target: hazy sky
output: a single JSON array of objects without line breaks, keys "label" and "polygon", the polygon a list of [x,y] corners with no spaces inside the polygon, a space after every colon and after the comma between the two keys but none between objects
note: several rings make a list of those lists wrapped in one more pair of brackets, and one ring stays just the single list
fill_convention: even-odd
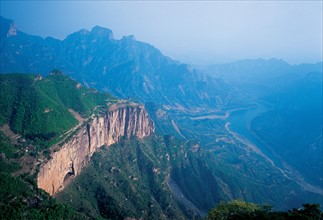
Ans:
[{"label": "hazy sky", "polygon": [[118,39],[125,35],[135,35],[136,39],[149,43],[161,50],[164,54],[181,61],[195,64],[204,63],[218,63],[247,58],[281,58],[291,63],[314,62],[322,60],[322,1],[174,1],[76,1],[1,1],[1,16],[15,20],[18,29],[27,33],[44,37],[48,36],[63,39],[69,34],[83,28],[90,29],[96,25],[104,26],[112,30],[116,39]]}]

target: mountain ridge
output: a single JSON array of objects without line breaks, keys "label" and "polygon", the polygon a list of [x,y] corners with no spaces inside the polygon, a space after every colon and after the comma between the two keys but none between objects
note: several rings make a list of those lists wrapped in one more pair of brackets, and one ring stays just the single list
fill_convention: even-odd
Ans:
[{"label": "mountain ridge", "polygon": [[[2,43],[1,64],[0,69],[2,73],[7,72],[31,72],[47,74],[53,68],[59,69],[76,79],[87,85],[108,91],[113,94],[123,98],[131,97],[136,99],[141,102],[146,102],[153,101],[174,106],[183,106],[187,108],[200,105],[201,107],[220,106],[224,103],[230,103],[230,99],[234,99],[238,101],[227,86],[220,79],[211,79],[198,72],[185,64],[182,64],[165,56],[157,49],[151,45],[143,42],[136,41],[131,37],[124,37],[120,40],[116,40],[109,38],[112,34],[109,29],[99,27],[95,27],[89,32],[85,30],[76,32],[68,36],[62,41],[49,38],[44,39],[31,36],[18,32],[17,36],[2,39]],[[97,31],[109,34],[97,35]],[[54,67],[49,70],[49,66]],[[30,44],[33,41],[38,42]],[[23,61],[20,57],[24,57]],[[217,88],[221,85],[221,89]]]}]

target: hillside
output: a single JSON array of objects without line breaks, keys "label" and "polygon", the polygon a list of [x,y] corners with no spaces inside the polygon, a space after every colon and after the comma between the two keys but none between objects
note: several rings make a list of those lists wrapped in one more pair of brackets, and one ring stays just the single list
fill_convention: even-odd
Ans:
[{"label": "hillside", "polygon": [[[322,91],[322,73],[316,72],[312,72],[292,84],[288,84],[283,90],[262,98],[273,106],[271,110],[255,118],[251,124],[251,129],[270,146],[273,151],[298,170],[304,178],[313,184],[319,186],[323,185],[322,174],[323,161],[322,158],[323,152],[322,133],[323,129],[322,116],[322,102],[323,98]],[[267,123],[270,121],[275,123]]]},{"label": "hillside", "polygon": [[96,114],[101,110],[116,102],[116,99],[107,93],[102,93],[95,90],[86,88],[79,83],[65,76],[60,71],[54,71],[48,77],[43,77],[39,75],[23,74],[0,74],[1,97],[0,104],[0,129],[3,134],[11,139],[12,143],[17,146],[14,150],[10,150],[6,147],[1,150],[5,157],[9,155],[19,157],[23,155],[28,155],[32,158],[20,161],[26,164],[31,163],[27,166],[32,170],[38,154],[42,152],[39,156],[50,157],[50,150],[48,148],[54,145],[61,145],[74,135],[76,131],[91,115]]},{"label": "hillside", "polygon": [[323,164],[322,151],[323,147],[322,140],[322,130],[323,126],[322,117],[322,87],[323,63],[319,62],[311,64],[304,64],[292,65],[282,60],[274,59],[267,60],[261,59],[252,60],[242,60],[226,64],[220,64],[203,68],[209,73],[222,78],[233,87],[240,91],[248,94],[250,102],[262,110],[254,115],[252,110],[241,114],[239,121],[244,121],[243,117],[247,115],[249,118],[243,130],[244,133],[250,133],[252,138],[262,145],[265,150],[271,155],[274,161],[280,161],[283,169],[288,170],[293,173],[294,179],[302,179],[309,184],[322,188],[322,179],[323,175],[321,171]]},{"label": "hillside", "polygon": [[37,75],[28,75],[14,74],[0,75],[0,83],[1,89],[0,93],[2,98],[0,104],[0,119],[1,125],[5,124],[9,124],[10,129],[14,132],[20,134],[29,139],[46,143],[52,140],[75,126],[79,123],[75,115],[86,118],[92,114],[95,107],[100,106],[105,106],[110,101],[114,101],[113,97],[107,94],[88,89],[58,72],[53,72],[50,76],[44,77]]},{"label": "hillside", "polygon": [[15,74],[5,75],[0,75],[1,94],[0,107],[1,128],[0,135],[0,152],[1,156],[0,161],[1,188],[0,215],[1,219],[55,219],[59,218],[70,219],[86,219],[85,216],[66,206],[58,203],[46,193],[42,190],[38,189],[36,179],[40,162],[50,158],[51,150],[52,145],[67,138],[69,134],[64,132],[68,131],[79,123],[75,115],[86,117],[93,113],[95,106],[102,105],[106,105],[107,101],[111,101],[115,100],[112,96],[87,89],[76,82],[56,71],[49,76],[44,78],[38,75]]},{"label": "hillside", "polygon": [[[3,98],[0,103],[3,108],[1,112],[2,120],[0,150],[1,155],[0,164],[2,195],[0,206],[2,219],[16,218],[41,219],[45,218],[50,219],[64,218],[71,219],[86,219],[90,217],[104,217],[131,216],[134,212],[127,209],[123,210],[119,209],[113,210],[109,206],[104,212],[99,202],[102,212],[98,214],[88,213],[73,204],[68,206],[58,203],[42,190],[43,189],[52,195],[57,191],[49,192],[45,185],[52,184],[60,184],[55,182],[61,175],[64,180],[64,186],[68,186],[66,177],[70,177],[71,185],[64,193],[69,193],[68,189],[73,188],[73,177],[77,183],[85,177],[89,184],[89,179],[96,181],[92,176],[95,172],[99,173],[106,172],[105,168],[95,167],[90,176],[86,171],[92,167],[86,167],[85,172],[81,172],[88,162],[92,164],[101,163],[106,160],[110,166],[113,160],[119,165],[124,164],[124,159],[131,156],[130,152],[117,152],[125,149],[137,151],[134,140],[127,144],[127,138],[143,138],[153,131],[145,130],[145,126],[154,126],[148,122],[144,126],[139,120],[148,120],[148,116],[141,113],[144,108],[137,104],[123,102],[117,103],[115,99],[109,95],[87,88],[65,76],[60,71],[55,71],[45,78],[39,75],[17,74],[0,75],[0,82],[2,87],[1,94]],[[142,201],[134,204],[132,210],[142,209],[146,210],[151,201],[147,199],[154,195],[156,201],[153,205],[163,209],[157,209],[149,215],[156,216],[161,216],[164,211],[166,218],[187,218],[183,216],[193,216],[198,214],[186,212],[187,208],[172,198],[172,194],[169,188],[161,185],[161,179],[153,180],[151,174],[156,172],[148,169],[159,161],[149,162],[151,158],[144,159],[147,152],[161,150],[156,144],[157,140],[153,139],[151,145],[146,145],[145,153],[138,152],[138,161],[143,162],[139,169],[147,169],[145,178],[137,186],[140,191],[143,185],[150,185],[150,189],[141,191]],[[102,145],[108,145],[118,142],[121,137],[121,142],[112,148],[116,152],[107,152],[99,158],[97,154],[90,160],[93,153]],[[117,192],[109,190],[106,194],[102,194],[108,185],[103,183],[99,196],[103,206],[106,198],[114,198],[119,202],[121,198],[115,196]],[[170,164],[163,164],[164,169],[163,184],[167,184],[167,175],[169,175]],[[127,166],[123,171],[134,174],[132,166]],[[104,126],[99,125],[102,121],[102,115],[108,119]],[[90,194],[96,188],[88,188],[83,195]],[[127,193],[130,189],[122,188],[119,193]],[[167,208],[169,200],[174,208]],[[114,131],[104,131],[103,126]],[[141,211],[136,213],[136,217],[142,215]],[[62,186],[58,185],[56,190],[61,190]],[[63,124],[71,119],[71,124]],[[72,159],[64,162],[64,157]],[[15,112],[20,113],[21,117],[17,117]],[[52,136],[46,135],[51,132],[55,132]],[[67,126],[61,128],[60,123]],[[86,153],[89,147],[91,152]],[[95,198],[90,196],[89,201]],[[70,200],[61,200],[66,203]],[[118,207],[121,204],[112,204]],[[108,178],[114,178],[113,174]],[[136,123],[137,127],[132,128]],[[72,168],[69,167],[72,161]],[[113,216],[106,213],[113,213]],[[135,193],[131,196],[136,197]],[[167,195],[170,200],[166,199]]]},{"label": "hillside", "polygon": [[103,147],[101,150],[94,154],[93,159],[90,164],[79,177],[64,190],[57,195],[57,200],[63,202],[88,215],[96,218],[101,217],[115,219],[123,219],[127,217],[150,219],[192,219],[199,216],[199,211],[193,204],[187,200],[188,204],[179,202],[180,192],[175,192],[171,190],[170,181],[170,172],[175,163],[185,160],[185,155],[193,153],[190,150],[190,144],[184,145],[172,137],[151,136],[143,140],[129,139],[131,140],[124,139],[108,148]]},{"label": "hillside", "polygon": [[0,161],[0,218],[3,219],[73,219],[87,219],[84,214],[79,213],[70,207],[56,202],[55,200],[42,190],[38,189],[35,180],[35,175],[31,175],[30,173],[25,173],[20,175],[16,175],[22,168],[19,163],[15,162],[21,158],[26,158],[26,155],[23,155],[24,150],[16,149],[21,146],[12,144],[10,139],[7,137],[0,131],[0,150],[1,154]]},{"label": "hillside", "polygon": [[[1,198],[0,205],[1,219],[45,219],[89,219],[85,215],[77,212],[68,206],[58,203],[45,192],[52,195],[58,190],[62,190],[63,185],[59,185],[62,180],[66,186],[66,177],[74,177],[78,175],[90,160],[93,153],[101,146],[118,142],[120,138],[128,138],[133,137],[142,138],[154,132],[154,127],[143,107],[138,104],[118,101],[109,94],[86,88],[79,83],[65,76],[60,71],[53,71],[49,76],[43,77],[39,75],[19,74],[0,75],[1,93],[2,98],[0,102],[1,110],[0,152]],[[49,187],[57,186],[56,191],[51,192],[45,187],[49,184],[54,184]],[[107,129],[105,133],[100,123],[104,122],[104,116],[107,120],[104,125]],[[62,160],[65,155],[66,161]]]}]

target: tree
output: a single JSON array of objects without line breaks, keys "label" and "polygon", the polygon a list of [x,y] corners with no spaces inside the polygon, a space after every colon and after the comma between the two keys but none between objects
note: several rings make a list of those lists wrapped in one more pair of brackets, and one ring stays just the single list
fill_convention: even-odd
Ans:
[{"label": "tree", "polygon": [[207,219],[213,220],[246,219],[256,219],[256,218],[261,216],[263,220],[267,218],[267,213],[271,210],[271,206],[262,206],[252,203],[250,203],[238,200],[232,200],[234,201],[226,202],[222,202],[216,207],[211,210],[208,214]]},{"label": "tree", "polygon": [[323,218],[322,212],[320,210],[320,204],[304,204],[302,209],[293,209],[292,211],[284,212],[271,211],[271,206],[262,206],[252,203],[248,203],[243,201],[235,200],[228,202],[222,202],[216,207],[211,210],[208,214],[207,219],[212,220],[259,220],[257,219],[266,220],[322,220]]}]

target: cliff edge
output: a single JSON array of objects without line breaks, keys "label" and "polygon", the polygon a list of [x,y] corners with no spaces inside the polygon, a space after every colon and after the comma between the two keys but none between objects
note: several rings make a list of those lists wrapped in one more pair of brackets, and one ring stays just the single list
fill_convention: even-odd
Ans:
[{"label": "cliff edge", "polygon": [[62,146],[59,151],[54,152],[51,159],[40,166],[40,170],[37,179],[38,187],[53,195],[64,188],[64,187],[71,177],[76,176],[80,173],[83,167],[88,163],[96,149],[104,145],[108,146],[117,142],[122,136],[129,137],[134,136],[140,138],[145,137],[155,132],[155,127],[153,122],[150,118],[142,105],[132,103],[130,104],[116,104],[110,107],[107,111],[102,113],[98,116],[93,117],[90,121],[83,125],[76,135],[72,137],[69,141]]}]

